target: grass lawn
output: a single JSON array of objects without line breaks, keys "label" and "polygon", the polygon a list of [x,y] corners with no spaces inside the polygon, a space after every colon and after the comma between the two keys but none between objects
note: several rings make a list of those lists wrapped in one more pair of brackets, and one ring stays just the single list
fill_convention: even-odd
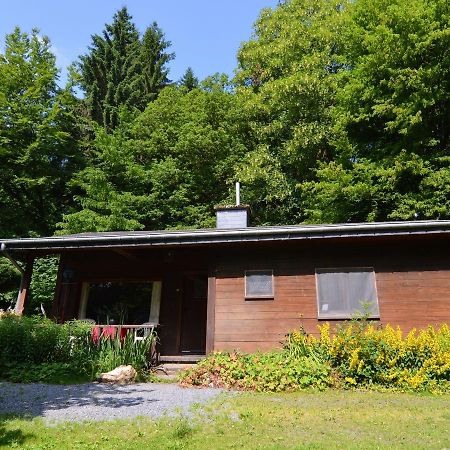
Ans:
[{"label": "grass lawn", "polygon": [[199,406],[193,409],[193,418],[165,419],[156,421],[146,418],[106,422],[65,423],[55,426],[46,426],[40,418],[31,419],[0,416],[0,447],[47,449],[78,448],[101,449],[109,448],[132,449],[175,449],[268,448],[272,449],[291,448],[434,448],[439,449],[450,448],[450,395],[432,396],[392,393],[337,391],[324,392],[309,392],[282,394],[269,394],[247,393],[236,395],[225,395],[205,406]]}]

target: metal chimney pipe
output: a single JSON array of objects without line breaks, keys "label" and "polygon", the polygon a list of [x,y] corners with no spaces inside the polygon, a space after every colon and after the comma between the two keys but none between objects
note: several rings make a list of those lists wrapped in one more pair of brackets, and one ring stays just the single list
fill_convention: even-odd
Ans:
[{"label": "metal chimney pipe", "polygon": [[236,206],[239,206],[240,204],[240,183],[238,182],[236,182]]}]

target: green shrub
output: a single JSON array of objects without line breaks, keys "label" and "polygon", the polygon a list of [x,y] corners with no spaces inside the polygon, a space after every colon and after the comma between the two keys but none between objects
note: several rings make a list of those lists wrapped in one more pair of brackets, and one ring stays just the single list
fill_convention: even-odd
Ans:
[{"label": "green shrub", "polygon": [[310,387],[322,388],[326,386],[343,387],[365,387],[437,392],[450,391],[450,331],[447,325],[443,325],[438,329],[431,327],[422,331],[411,330],[405,337],[400,329],[389,326],[376,328],[373,324],[363,320],[354,320],[339,326],[332,333],[329,322],[319,327],[320,337],[317,338],[304,332],[302,328],[286,335],[283,351],[251,354],[229,353],[214,353],[203,361],[194,369],[183,375],[182,383],[186,385],[201,385],[270,391],[295,390]]},{"label": "green shrub", "polygon": [[305,356],[298,358],[291,357],[287,352],[271,351],[273,352],[249,354],[216,352],[197,364],[196,368],[184,374],[181,383],[187,385],[197,385],[244,389],[251,389],[259,391],[275,391],[296,390],[310,387],[317,388],[325,388],[329,383],[330,368],[327,364]]},{"label": "green shrub", "polygon": [[95,343],[92,337],[92,326],[80,321],[72,321],[61,325],[43,317],[21,317],[13,315],[5,315],[0,320],[0,376],[4,379],[9,379],[13,381],[45,381],[52,382],[59,377],[65,379],[82,376],[92,379],[96,378],[99,373],[109,371],[122,364],[131,364],[138,372],[148,370],[153,362],[151,353],[156,338],[155,333],[135,343],[132,332],[121,338],[102,337]]},{"label": "green shrub", "polygon": [[377,328],[370,324],[364,327],[357,326],[351,323],[338,329],[336,333],[327,343],[327,348],[330,362],[338,371],[348,384],[364,386],[374,384],[383,386],[417,390],[432,390],[438,387],[449,387],[450,375],[450,331],[447,325],[443,325],[438,329],[431,327],[418,331],[414,329],[404,335],[399,327],[395,328],[389,326]]},{"label": "green shrub", "polygon": [[438,329],[431,327],[418,331],[414,329],[404,335],[399,327],[395,328],[389,325],[382,327],[363,320],[354,320],[339,326],[332,332],[329,323],[319,326],[320,338],[318,339],[299,330],[289,334],[284,348],[291,354],[307,354],[318,355],[324,360],[328,361],[333,369],[335,381],[340,382],[345,386],[381,386],[387,388],[418,390],[450,389],[450,329],[444,324]]},{"label": "green shrub", "polygon": [[35,317],[21,317],[10,315],[0,320],[0,364],[11,362],[35,364],[67,360],[68,354],[68,335],[65,328],[58,325],[47,319]]},{"label": "green shrub", "polygon": [[62,384],[84,382],[88,381],[89,379],[86,374],[75,371],[72,364],[52,362],[54,363],[28,364],[11,363],[2,367],[2,378],[12,382],[21,383],[39,382],[57,384]]}]

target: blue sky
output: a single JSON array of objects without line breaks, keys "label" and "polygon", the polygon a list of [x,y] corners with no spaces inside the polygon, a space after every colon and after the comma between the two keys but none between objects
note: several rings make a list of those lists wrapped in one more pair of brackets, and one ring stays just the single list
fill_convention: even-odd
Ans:
[{"label": "blue sky", "polygon": [[[114,12],[126,5],[140,32],[156,20],[172,44],[171,50],[176,53],[176,58],[171,63],[169,77],[173,80],[178,80],[189,65],[193,68],[195,74],[201,79],[216,72],[224,72],[231,75],[236,67],[236,54],[241,42],[246,40],[251,36],[253,24],[263,7],[276,7],[279,0],[121,0],[12,0],[0,0],[0,37],[3,45],[5,34],[10,33],[17,24],[24,31],[29,31],[35,26],[51,39],[59,67],[64,69],[81,54],[87,51],[91,35],[102,31],[105,23],[110,23]],[[63,69],[62,79],[66,75]]]}]

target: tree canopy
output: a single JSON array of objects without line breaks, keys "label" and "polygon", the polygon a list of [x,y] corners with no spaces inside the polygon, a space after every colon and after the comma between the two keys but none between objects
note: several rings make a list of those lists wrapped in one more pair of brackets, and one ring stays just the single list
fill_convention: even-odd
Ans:
[{"label": "tree canopy", "polygon": [[186,71],[179,81],[179,86],[184,86],[187,90],[191,90],[199,86],[199,81],[197,77],[195,76],[193,71],[191,67],[187,67]]},{"label": "tree canopy", "polygon": [[149,104],[143,113],[129,122],[124,121],[111,135],[98,127],[94,143],[95,151],[89,165],[73,181],[82,193],[76,197],[81,207],[79,211],[65,216],[61,226],[66,232],[118,230],[150,229],[213,226],[213,207],[227,196],[228,184],[233,181],[233,174],[229,168],[234,166],[239,156],[245,154],[246,148],[241,139],[243,125],[240,119],[239,109],[232,94],[218,90],[211,92],[197,88],[190,91],[175,86],[163,90],[157,100]]},{"label": "tree canopy", "polygon": [[243,186],[243,200],[252,205],[254,224],[266,224],[329,221],[393,220],[450,217],[448,201],[450,84],[450,14],[447,0],[355,0],[285,0],[275,8],[262,9],[251,38],[240,47],[235,78],[231,81],[217,73],[199,83],[190,66],[177,84],[169,84],[170,43],[154,21],[141,36],[126,8],[119,9],[101,35],[94,35],[87,53],[80,58],[74,77],[86,94],[78,101],[69,90],[57,88],[58,75],[48,39],[40,37],[36,30],[29,36],[17,30],[6,38],[6,49],[0,63],[1,155],[0,200],[7,214],[2,224],[3,235],[50,234],[57,226],[64,231],[158,228],[211,225],[214,204],[227,201],[231,184],[239,179]]},{"label": "tree canopy", "polygon": [[27,236],[35,234],[50,234],[54,232],[56,222],[71,201],[67,186],[68,182],[81,163],[77,142],[78,136],[77,125],[74,109],[74,99],[69,90],[57,88],[58,72],[48,38],[40,35],[37,28],[29,35],[16,28],[13,33],[6,36],[4,53],[0,55],[0,207],[1,211],[0,232],[2,236]]},{"label": "tree canopy", "polygon": [[143,110],[150,101],[154,100],[162,88],[168,84],[168,63],[175,55],[166,51],[170,46],[170,42],[165,40],[164,34],[155,21],[148,27],[141,38],[137,29],[125,6],[114,15],[112,24],[106,24],[101,36],[96,34],[92,36],[92,43],[87,54],[81,56],[77,66],[79,73],[77,77],[78,82],[85,94],[88,113],[91,118],[108,130],[114,129],[118,125],[120,108],[125,107]]},{"label": "tree canopy", "polygon": [[337,92],[333,114],[333,127],[336,133],[335,159],[328,164],[319,164],[314,180],[301,184],[306,218],[311,221],[370,221],[450,218],[449,199],[450,153],[449,132],[450,96],[450,10],[448,2],[417,0],[412,1],[358,0],[348,9],[342,30],[343,34],[342,68],[337,75],[340,88]]},{"label": "tree canopy", "polygon": [[[72,67],[72,86],[58,88],[58,73],[49,40],[34,29],[29,35],[17,29],[6,37],[4,53],[0,56],[0,231],[2,237],[93,231],[208,227],[214,225],[214,205],[232,201],[234,181],[242,182],[242,201],[252,206],[252,225],[428,219],[450,219],[450,3],[445,0],[283,0],[276,7],[263,9],[255,22],[252,37],[239,48],[234,79],[216,73],[199,82],[190,66],[176,84],[169,81],[169,65],[174,56],[162,30],[152,21],[141,35],[126,8],[120,9],[100,35],[94,33],[90,47]],[[3,263],[0,267],[0,301],[11,301],[8,288],[17,275]],[[85,97],[77,99],[71,87],[80,86]]]}]

